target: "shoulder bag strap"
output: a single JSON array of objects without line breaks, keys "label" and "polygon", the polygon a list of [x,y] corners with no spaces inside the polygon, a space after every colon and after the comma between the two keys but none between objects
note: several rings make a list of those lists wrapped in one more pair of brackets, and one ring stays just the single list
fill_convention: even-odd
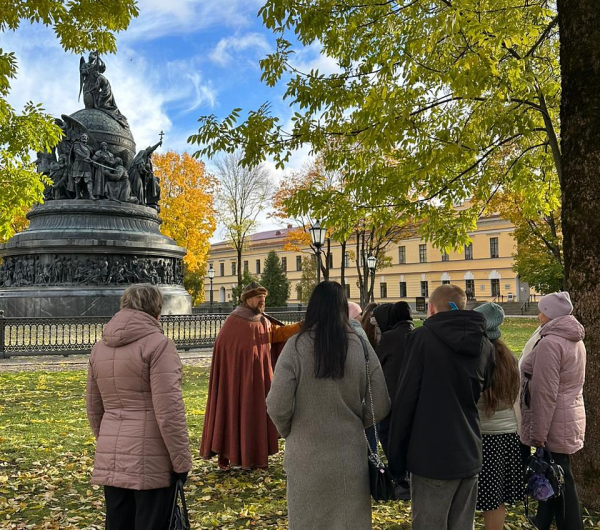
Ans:
[{"label": "shoulder bag strap", "polygon": [[370,371],[369,354],[365,341],[361,336],[357,334],[358,337],[361,342],[365,359],[366,367],[367,383],[367,387],[369,395],[372,416],[373,422],[373,427],[376,443],[375,451],[373,451],[369,443],[365,432],[364,436],[366,440],[370,455],[374,456],[379,461],[378,449],[379,443],[379,438],[376,425],[375,411],[374,409],[372,388]]}]

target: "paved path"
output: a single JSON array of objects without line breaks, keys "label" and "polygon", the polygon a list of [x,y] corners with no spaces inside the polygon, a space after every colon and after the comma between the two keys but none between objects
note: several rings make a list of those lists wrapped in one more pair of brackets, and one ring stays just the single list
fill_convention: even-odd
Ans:
[{"label": "paved path", "polygon": [[[12,357],[8,359],[0,359],[0,373],[5,372],[38,371],[54,371],[77,370],[86,369],[87,365],[88,355],[70,355],[66,357],[59,355],[50,355],[46,356],[32,356]],[[182,364],[209,367],[212,355],[212,349],[199,349],[179,352],[182,360]]]}]

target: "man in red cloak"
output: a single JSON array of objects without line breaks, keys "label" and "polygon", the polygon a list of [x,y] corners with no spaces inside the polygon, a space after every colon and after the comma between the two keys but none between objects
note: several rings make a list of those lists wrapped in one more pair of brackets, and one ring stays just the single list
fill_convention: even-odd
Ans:
[{"label": "man in red cloak", "polygon": [[271,350],[271,343],[282,343],[300,330],[300,323],[285,326],[264,314],[267,290],[254,281],[245,287],[241,295],[242,305],[236,308],[227,318],[218,334],[214,346],[200,453],[207,460],[217,453],[219,468],[226,470],[231,465],[249,469],[268,468],[268,456],[278,452],[278,432],[267,414],[266,399],[272,381],[274,361]]}]

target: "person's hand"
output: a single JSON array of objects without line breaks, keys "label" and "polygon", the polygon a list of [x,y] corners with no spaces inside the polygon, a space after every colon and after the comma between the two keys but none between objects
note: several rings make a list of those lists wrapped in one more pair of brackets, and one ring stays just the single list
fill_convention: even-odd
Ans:
[{"label": "person's hand", "polygon": [[175,480],[175,481],[180,480],[181,480],[182,484],[185,484],[187,480],[188,474],[188,472],[176,473],[178,472],[173,472],[173,476]]}]

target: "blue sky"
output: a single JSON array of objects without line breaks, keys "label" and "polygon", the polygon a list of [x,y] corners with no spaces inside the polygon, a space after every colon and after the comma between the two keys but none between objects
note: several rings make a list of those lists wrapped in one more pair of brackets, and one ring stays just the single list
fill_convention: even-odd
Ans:
[{"label": "blue sky", "polygon": [[[118,53],[104,57],[107,67],[105,75],[111,83],[119,109],[128,118],[138,149],[158,141],[158,134],[162,129],[166,132],[162,150],[193,151],[186,143],[187,136],[197,131],[197,118],[202,115],[213,113],[222,118],[237,106],[246,110],[255,109],[265,101],[273,102],[273,111],[286,124],[293,112],[281,97],[285,89],[283,85],[271,89],[260,83],[259,60],[274,48],[274,35],[263,27],[257,13],[263,2],[258,0],[139,0],[140,16],[132,22],[128,30],[117,35]],[[17,31],[0,34],[0,47],[16,52],[19,68],[18,77],[12,84],[9,102],[19,110],[27,100],[39,103],[52,115],[70,114],[84,106],[77,101],[79,56],[63,51],[50,29],[25,23]],[[335,68],[333,62],[320,54],[319,46],[314,46],[295,56],[295,65],[305,71],[316,67],[328,73]],[[308,149],[296,153],[286,171],[298,169],[307,161]],[[268,161],[274,180],[279,180],[283,174]],[[264,227],[271,227],[265,220]]]}]

